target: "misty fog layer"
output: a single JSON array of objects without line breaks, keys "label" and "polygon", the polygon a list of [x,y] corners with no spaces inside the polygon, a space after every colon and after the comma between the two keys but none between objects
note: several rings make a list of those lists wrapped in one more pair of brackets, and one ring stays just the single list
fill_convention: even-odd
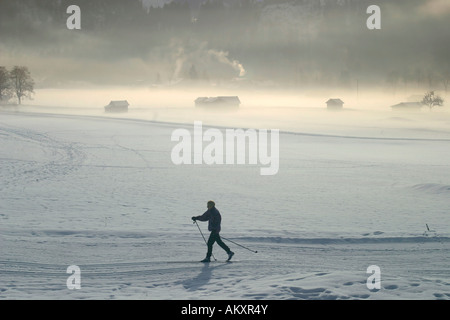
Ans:
[{"label": "misty fog layer", "polygon": [[[392,112],[391,106],[401,102],[420,101],[426,91],[435,89],[446,100],[450,79],[449,2],[438,0],[380,0],[375,2],[366,0],[181,0],[166,1],[154,0],[48,0],[44,1],[25,0],[21,1],[0,1],[0,65],[10,69],[16,65],[28,66],[36,84],[34,99],[29,104],[50,112],[63,112],[56,107],[65,107],[65,112],[105,116],[103,107],[113,100],[128,100],[131,111],[118,117],[174,122],[190,122],[202,119],[206,124],[248,127],[277,128],[288,131],[364,136],[408,136],[408,132],[397,133],[397,128],[423,130],[416,137],[435,135],[446,137],[449,123],[447,108],[437,108],[431,112],[425,108],[418,113],[408,114]],[[242,104],[237,112],[210,112],[194,108],[196,97],[238,96]],[[367,8],[374,3],[381,8],[381,30],[369,30],[366,24],[368,17]],[[81,30],[69,30],[66,25],[69,5],[79,5],[81,12]],[[339,113],[326,111],[326,100],[336,97],[344,101],[344,111]]]},{"label": "misty fog layer", "polygon": [[[375,2],[381,8],[381,30],[369,30],[366,26],[368,5],[376,4],[366,0],[299,0],[295,1],[265,0],[155,1],[55,0],[39,1],[0,1],[0,65],[27,65],[35,77],[38,87],[97,85],[111,84],[133,86],[161,84],[174,85],[182,81],[200,82],[210,85],[218,85],[235,80],[242,86],[255,86],[266,85],[298,88],[329,87],[355,88],[359,85],[385,86],[394,89],[401,86],[442,88],[450,72],[449,23],[450,11],[445,1],[429,0],[380,0]],[[81,30],[68,30],[65,23],[69,16],[65,11],[69,5],[78,5],[81,9]]]}]

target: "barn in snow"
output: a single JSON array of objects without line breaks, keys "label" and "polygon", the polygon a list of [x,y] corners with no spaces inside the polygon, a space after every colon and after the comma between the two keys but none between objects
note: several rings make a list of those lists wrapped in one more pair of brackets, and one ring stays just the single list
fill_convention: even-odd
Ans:
[{"label": "barn in snow", "polygon": [[420,102],[401,102],[401,103],[391,106],[392,110],[395,111],[420,111],[420,110],[423,106],[424,105]]},{"label": "barn in snow", "polygon": [[338,110],[343,108],[343,106],[344,102],[340,99],[329,99],[326,103],[327,105],[327,109],[332,110]]},{"label": "barn in snow", "polygon": [[125,100],[121,101],[112,101],[108,104],[110,105],[105,106],[105,112],[110,113],[128,112],[129,103]]}]

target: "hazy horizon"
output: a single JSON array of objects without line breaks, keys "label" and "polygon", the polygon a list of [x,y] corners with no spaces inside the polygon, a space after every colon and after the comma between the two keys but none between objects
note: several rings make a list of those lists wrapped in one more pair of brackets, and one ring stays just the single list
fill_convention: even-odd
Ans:
[{"label": "hazy horizon", "polygon": [[[206,1],[195,10],[184,1],[174,1],[161,7],[147,9],[139,0],[127,1],[83,1],[51,0],[37,3],[30,0],[0,3],[0,65],[10,68],[15,65],[28,66],[35,80],[37,89],[97,85],[130,86],[175,85],[181,82],[198,82],[214,86],[226,84],[248,87],[269,87],[305,90],[318,88],[356,90],[358,86],[425,88],[443,90],[450,73],[449,17],[450,13],[448,2],[436,0],[378,1],[357,0],[295,1]],[[66,21],[71,15],[65,12],[70,3],[81,7],[81,30],[67,30]],[[381,7],[381,30],[369,30],[366,25],[368,7],[375,4]]]}]

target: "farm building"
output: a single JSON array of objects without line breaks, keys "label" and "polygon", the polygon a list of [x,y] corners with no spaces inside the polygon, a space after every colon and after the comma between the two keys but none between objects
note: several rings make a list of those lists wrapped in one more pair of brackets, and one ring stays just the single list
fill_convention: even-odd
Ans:
[{"label": "farm building", "polygon": [[404,102],[391,106],[392,110],[399,111],[419,111],[423,106],[424,105],[420,102]]},{"label": "farm building", "polygon": [[120,112],[128,112],[128,109],[129,105],[128,101],[124,100],[125,101],[112,101],[108,104],[110,105],[105,106],[105,112],[111,113]]},{"label": "farm building", "polygon": [[330,99],[326,102],[327,106],[327,109],[334,110],[342,109],[343,107],[344,102],[340,99]]}]

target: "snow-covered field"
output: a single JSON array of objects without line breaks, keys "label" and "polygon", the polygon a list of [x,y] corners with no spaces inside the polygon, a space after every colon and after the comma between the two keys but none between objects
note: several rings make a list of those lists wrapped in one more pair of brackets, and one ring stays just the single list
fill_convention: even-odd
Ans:
[{"label": "snow-covered field", "polygon": [[[450,299],[450,114],[446,112],[413,114],[395,114],[391,112],[348,111],[328,114],[325,110],[280,110],[277,119],[271,118],[269,109],[245,110],[230,114],[201,114],[184,109],[164,109],[109,116],[84,112],[57,112],[57,108],[48,110],[23,107],[21,113],[4,107],[0,113],[0,299]],[[259,165],[174,165],[171,160],[171,133],[178,128],[192,129],[194,119],[219,128],[251,127],[280,130],[280,169],[276,176],[260,176]],[[232,263],[224,263],[226,253],[216,245],[213,253],[220,262],[208,264],[197,263],[205,256],[206,247],[198,230],[189,218],[204,212],[209,199],[214,200],[223,217],[222,235],[259,253],[253,253],[226,241],[236,254]],[[68,290],[66,269],[72,265],[80,267],[81,289]],[[373,265],[380,267],[381,288],[369,290],[367,268]],[[200,223],[203,233],[208,236],[206,224]]]}]

